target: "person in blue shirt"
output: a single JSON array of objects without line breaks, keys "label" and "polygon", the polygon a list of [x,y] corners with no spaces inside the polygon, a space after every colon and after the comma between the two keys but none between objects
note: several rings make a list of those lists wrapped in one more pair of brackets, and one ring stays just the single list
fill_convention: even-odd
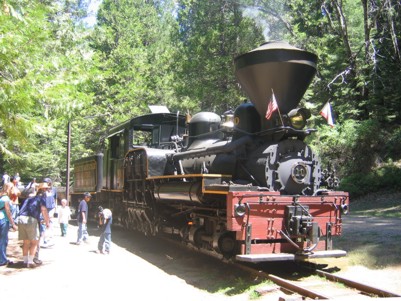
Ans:
[{"label": "person in blue shirt", "polygon": [[102,210],[101,214],[99,216],[99,223],[102,232],[99,239],[97,253],[100,254],[110,254],[111,238],[112,213],[111,210],[106,208]]},{"label": "person in blue shirt", "polygon": [[38,187],[38,191],[36,195],[25,200],[20,210],[18,222],[18,239],[23,241],[23,259],[28,268],[36,267],[37,265],[34,261],[34,257],[37,249],[40,237],[39,228],[39,224],[41,219],[41,215],[46,226],[48,229],[50,222],[48,212],[46,206],[46,191],[48,187],[47,183],[41,183]]},{"label": "person in blue shirt", "polygon": [[17,228],[11,213],[10,206],[10,199],[7,192],[7,185],[3,186],[3,190],[0,194],[0,266],[10,265],[14,262],[9,261],[7,258],[6,252],[8,244],[8,233],[11,225],[12,229],[16,230]]},{"label": "person in blue shirt", "polygon": [[82,241],[87,242],[89,237],[87,229],[88,213],[88,204],[87,204],[91,199],[92,195],[88,192],[84,192],[84,199],[80,201],[78,208],[77,223],[78,221],[78,235],[76,245],[80,245]]},{"label": "person in blue shirt", "polygon": [[[42,182],[47,183],[48,187],[46,191],[46,206],[50,220],[50,226],[48,230],[47,230],[43,227],[39,230],[41,230],[41,234],[42,242],[41,247],[46,248],[54,246],[54,242],[53,235],[54,237],[53,221],[52,219],[56,210],[57,206],[57,188],[52,185],[52,180],[49,178],[44,178]],[[39,254],[36,255],[35,258],[39,258]]]},{"label": "person in blue shirt", "polygon": [[[42,261],[39,259],[40,255],[40,248],[48,248],[54,246],[53,233],[53,227],[52,218],[54,214],[57,202],[57,189],[52,186],[52,180],[49,178],[44,178],[41,188],[42,187],[45,199],[47,211],[49,218],[49,225],[50,226],[46,227],[42,214],[40,218],[39,227],[40,237],[38,247],[37,246],[36,251],[33,262],[37,265],[41,265]],[[43,188],[45,183],[47,188]],[[36,184],[36,189],[39,189]]]},{"label": "person in blue shirt", "polygon": [[44,181],[42,182],[47,183],[48,187],[47,191],[46,192],[46,206],[49,212],[49,217],[52,218],[56,209],[57,205],[58,194],[57,193],[57,188],[52,185],[52,181],[50,178],[46,178],[42,180]]}]

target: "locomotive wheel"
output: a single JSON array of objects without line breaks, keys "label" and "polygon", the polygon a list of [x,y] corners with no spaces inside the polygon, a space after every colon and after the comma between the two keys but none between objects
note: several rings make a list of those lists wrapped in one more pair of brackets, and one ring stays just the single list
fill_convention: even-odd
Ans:
[{"label": "locomotive wheel", "polygon": [[147,224],[146,223],[143,227],[143,233],[145,236],[149,236],[150,231],[151,233],[149,225]]},{"label": "locomotive wheel", "polygon": [[235,253],[236,247],[236,243],[235,238],[232,233],[228,232],[226,232],[219,237],[218,242],[218,248],[220,253],[227,259],[232,257]]},{"label": "locomotive wheel", "polygon": [[190,231],[189,232],[189,241],[195,246],[201,249],[203,244],[202,237],[206,232],[206,231],[203,226],[198,228],[196,227],[191,227]]},{"label": "locomotive wheel", "polygon": [[151,231],[152,236],[156,236],[158,234],[159,230],[159,223],[160,222],[156,221],[152,224],[152,233]]},{"label": "locomotive wheel", "polygon": [[129,228],[128,215],[125,213],[124,213],[121,218],[121,223],[123,227],[125,230],[129,230]]}]

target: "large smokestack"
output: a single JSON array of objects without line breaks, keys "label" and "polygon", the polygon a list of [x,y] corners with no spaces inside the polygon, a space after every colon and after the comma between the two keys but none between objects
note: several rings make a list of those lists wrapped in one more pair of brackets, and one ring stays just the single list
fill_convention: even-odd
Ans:
[{"label": "large smokestack", "polygon": [[294,47],[285,42],[268,42],[255,49],[239,56],[235,58],[235,73],[238,80],[261,116],[265,116],[267,105],[273,90],[277,101],[280,112],[284,114],[297,107],[314,76],[316,72],[317,55]]}]

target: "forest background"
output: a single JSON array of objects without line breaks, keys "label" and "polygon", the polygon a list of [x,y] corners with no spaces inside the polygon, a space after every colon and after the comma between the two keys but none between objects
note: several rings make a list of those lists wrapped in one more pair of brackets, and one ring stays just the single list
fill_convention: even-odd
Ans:
[{"label": "forest background", "polygon": [[[233,58],[269,40],[282,40],[318,55],[318,73],[301,102],[302,106],[311,109],[312,115],[308,127],[319,130],[307,140],[319,154],[325,165],[332,164],[341,179],[341,188],[356,196],[376,191],[401,189],[401,53],[401,1],[396,0],[155,0],[1,0],[0,15],[0,174],[6,171],[12,175],[18,171],[25,182],[34,177],[50,177],[65,186],[67,163],[67,124],[71,125],[71,160],[103,151],[108,128],[138,115],[150,112],[147,105],[165,105],[172,111],[193,114],[200,111],[212,111],[220,114],[237,106],[247,98],[235,80]],[[331,104],[335,117],[335,127],[330,127],[318,112],[328,100]],[[94,4],[101,4],[93,14],[89,8]]]}]

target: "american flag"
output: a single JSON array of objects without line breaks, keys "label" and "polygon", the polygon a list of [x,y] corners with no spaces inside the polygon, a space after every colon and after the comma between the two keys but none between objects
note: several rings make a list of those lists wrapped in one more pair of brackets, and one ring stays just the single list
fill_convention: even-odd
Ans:
[{"label": "american flag", "polygon": [[273,91],[272,90],[272,94],[270,100],[269,98],[266,114],[265,116],[268,121],[271,117],[274,111],[278,110],[278,106],[276,98]]}]

